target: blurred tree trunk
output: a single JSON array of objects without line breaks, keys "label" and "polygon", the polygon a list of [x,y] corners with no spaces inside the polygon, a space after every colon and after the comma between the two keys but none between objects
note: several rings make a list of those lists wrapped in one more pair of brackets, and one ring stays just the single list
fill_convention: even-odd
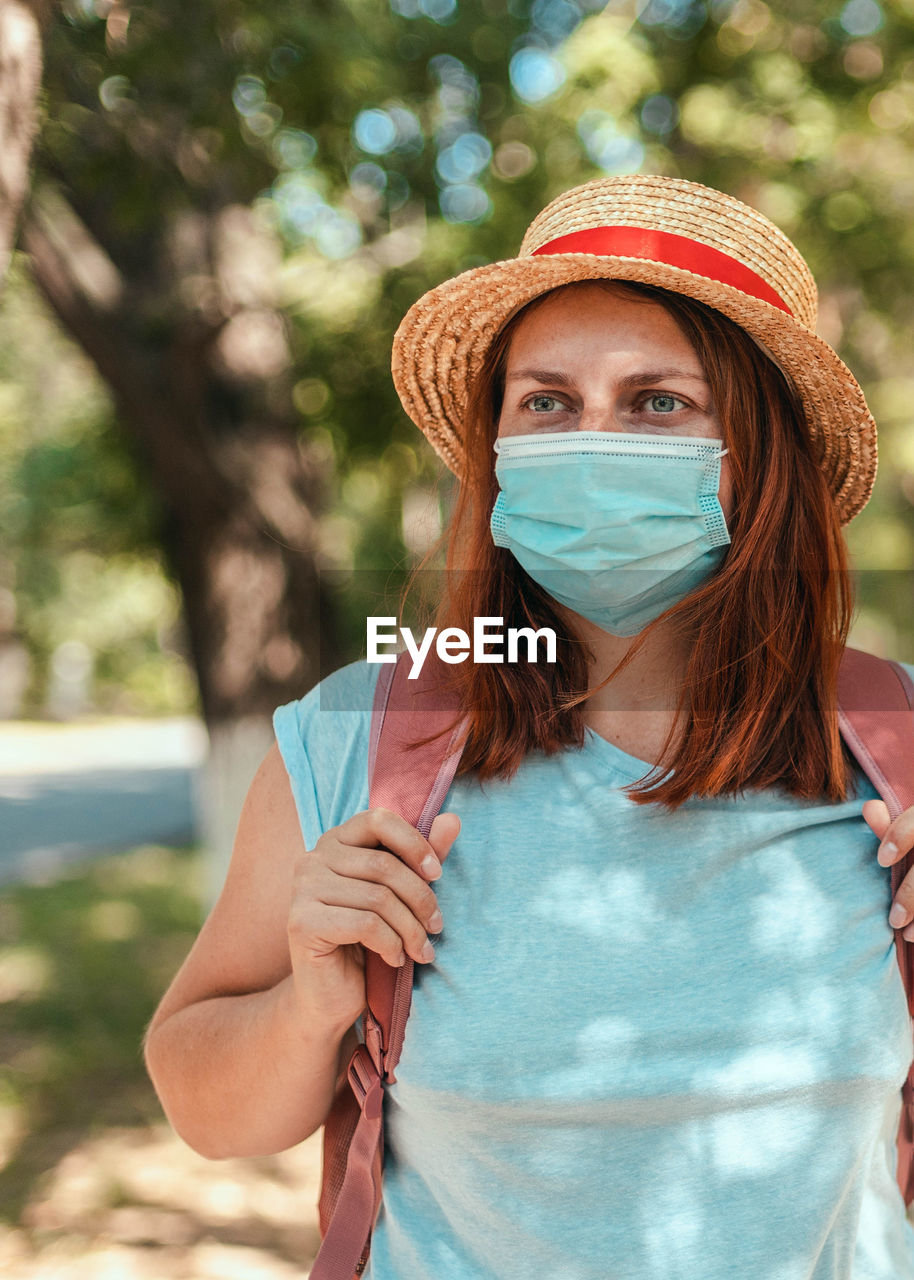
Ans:
[{"label": "blurred tree trunk", "polygon": [[[132,438],[164,507],[163,545],[183,594],[187,633],[212,749],[203,798],[204,839],[216,856],[209,897],[221,883],[244,793],[272,738],[271,713],[276,706],[301,696],[319,677],[320,655],[332,652],[336,631],[316,566],[318,519],[326,478],[297,440],[284,323],[256,281],[233,291],[231,272],[240,268],[239,236],[250,249],[260,233],[246,208],[231,206],[193,217],[192,232],[182,239],[197,246],[177,277],[169,279],[150,261],[128,281],[83,220],[57,191],[38,186],[24,215],[21,239],[34,280],[68,332],[93,361],[114,397],[119,419]],[[221,301],[206,314],[175,305],[168,319],[161,300],[182,295],[181,281],[208,272],[211,285],[221,285]]]},{"label": "blurred tree trunk", "polygon": [[50,16],[50,0],[0,0],[0,281],[4,278],[9,265],[19,214],[29,185],[29,164],[38,122],[37,101],[41,85],[42,69],[42,36]]}]

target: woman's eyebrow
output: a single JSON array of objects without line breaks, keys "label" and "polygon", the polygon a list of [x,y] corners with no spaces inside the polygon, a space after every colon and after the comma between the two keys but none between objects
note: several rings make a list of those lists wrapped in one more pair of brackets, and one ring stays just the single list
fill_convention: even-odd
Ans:
[{"label": "woman's eyebrow", "polygon": [[650,370],[624,377],[621,381],[621,386],[638,386],[661,381],[671,378],[707,383],[706,376],[677,369],[662,369],[660,370]]},{"label": "woman's eyebrow", "polygon": [[[694,381],[706,384],[705,376],[678,369],[661,369],[659,370],[647,370],[621,378],[620,385],[624,387],[639,386],[661,381],[668,378],[674,378]],[[529,380],[551,385],[572,386],[574,381],[564,372],[529,368],[509,373],[506,382]]]},{"label": "woman's eyebrow", "polygon": [[568,375],[560,371],[554,371],[535,369],[524,369],[508,374],[506,380],[508,382],[524,380],[531,380],[546,384],[569,386],[573,385],[572,380]]}]

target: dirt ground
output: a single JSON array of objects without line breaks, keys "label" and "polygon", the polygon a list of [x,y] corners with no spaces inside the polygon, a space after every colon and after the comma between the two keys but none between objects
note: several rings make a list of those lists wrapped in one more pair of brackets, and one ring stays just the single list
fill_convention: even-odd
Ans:
[{"label": "dirt ground", "polygon": [[208,1161],[191,1150],[170,1130],[142,1064],[142,1038],[155,1006],[190,947],[201,920],[199,851],[148,846],[81,864],[42,883],[7,886],[0,898],[0,1274],[7,1280],[296,1280],[306,1275],[318,1246],[317,1207],[321,1133],[289,1152],[268,1158]]},{"label": "dirt ground", "polygon": [[319,1185],[320,1135],[277,1157],[209,1162],[191,1151],[164,1123],[144,1128],[110,1128],[70,1149],[39,1181],[16,1226],[0,1226],[0,1273],[10,1280],[293,1280],[305,1276],[318,1246],[316,1203]]}]

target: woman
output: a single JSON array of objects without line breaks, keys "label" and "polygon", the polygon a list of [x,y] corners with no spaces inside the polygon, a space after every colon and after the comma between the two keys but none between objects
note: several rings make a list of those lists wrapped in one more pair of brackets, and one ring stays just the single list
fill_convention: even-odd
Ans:
[{"label": "woman", "polygon": [[[892,1146],[913,1046],[890,925],[888,865],[914,844],[914,809],[892,822],[869,782],[845,763],[835,719],[835,687],[852,597],[841,527],[866,504],[875,475],[875,428],[855,379],[815,332],[815,286],[797,249],[757,211],[699,185],[651,175],[593,182],[558,197],[533,222],[517,259],[463,273],[413,306],[394,340],[394,378],[406,409],[462,481],[448,537],[449,583],[436,622],[469,630],[474,616],[557,631],[557,662],[463,663],[452,668],[470,725],[459,772],[427,840],[394,812],[367,809],[367,722],[379,666],[354,662],[275,715],[276,739],[247,796],[225,890],[150,1026],[146,1059],[169,1118],[189,1143],[209,1156],[274,1152],[304,1139],[323,1122],[358,1035],[365,949],[418,962],[407,1041],[385,1103],[384,1195],[366,1274],[377,1280],[514,1277],[914,1279],[914,1238],[893,1173]],[[907,923],[914,896],[906,883],[898,896]]]}]

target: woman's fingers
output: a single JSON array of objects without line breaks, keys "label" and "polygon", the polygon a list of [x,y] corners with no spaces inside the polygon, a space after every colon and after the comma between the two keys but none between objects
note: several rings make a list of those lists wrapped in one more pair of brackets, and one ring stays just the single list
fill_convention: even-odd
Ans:
[{"label": "woman's fingers", "polygon": [[910,924],[914,918],[914,870],[911,870],[904,878],[895,897],[889,916],[889,923],[895,928],[902,928],[905,939],[909,941],[914,941],[914,924]]},{"label": "woman's fingers", "polygon": [[337,875],[379,886],[386,886],[409,908],[416,920],[430,932],[440,932],[442,924],[435,894],[427,882],[397,858],[384,849],[361,849],[342,847],[328,865]]},{"label": "woman's fingers", "polygon": [[461,821],[458,815],[452,812],[444,812],[438,814],[432,822],[429,835],[429,841],[435,850],[440,862],[446,858],[461,828]]},{"label": "woman's fingers", "polygon": [[435,848],[417,829],[394,811],[376,807],[358,813],[331,831],[341,843],[362,847],[373,847],[382,846],[395,854],[413,870],[427,880],[435,880],[441,875],[441,863]]},{"label": "woman's fingers", "polygon": [[388,964],[397,967],[403,963],[405,958],[400,936],[381,916],[369,910],[333,905],[310,901],[292,915],[290,922],[290,937],[318,958],[348,944],[358,943],[380,955]]},{"label": "woman's fingers", "polygon": [[[360,943],[379,953],[390,964],[399,965],[404,952],[420,963],[427,963],[435,957],[427,932],[441,930],[434,893],[425,882],[389,851],[378,849],[357,849],[326,838],[325,845],[317,844],[313,854],[305,855],[298,866],[290,922],[290,938],[301,951],[321,956],[346,943]],[[331,930],[328,924],[334,911],[353,913],[336,922]]]},{"label": "woman's fingers", "polygon": [[[886,867],[893,865],[914,847],[914,806],[905,810],[892,821],[884,800],[869,800],[863,806],[863,816],[880,841],[877,857],[879,864]],[[889,915],[889,923],[894,928],[903,928],[905,940],[914,942],[914,869],[904,877],[895,896]]]},{"label": "woman's fingers", "polygon": [[881,840],[890,824],[890,818],[888,808],[884,801],[880,799],[873,799],[865,802],[862,807],[862,815],[877,837]]},{"label": "woman's fingers", "polygon": [[432,825],[429,840],[397,813],[379,807],[358,813],[321,837],[312,851],[301,858],[297,867],[290,936],[300,950],[318,958],[347,943],[359,943],[380,954],[387,962],[398,966],[408,954],[418,963],[430,963],[435,956],[428,934],[441,932],[443,921],[429,880],[435,880],[461,826],[457,814],[439,814]]},{"label": "woman's fingers", "polygon": [[361,915],[360,930],[368,930],[368,940],[359,934],[357,940],[377,951],[373,938],[386,942],[390,931],[397,939],[397,953],[402,950],[418,963],[429,963],[434,957],[434,951],[428,936],[426,927],[388,884],[355,879],[334,874],[320,885],[319,903],[326,907],[355,911]]},{"label": "woman's fingers", "polygon": [[884,801],[874,800],[865,802],[862,814],[881,841],[877,855],[880,865],[891,866],[914,846],[914,806],[907,809],[890,821],[887,807]]}]

